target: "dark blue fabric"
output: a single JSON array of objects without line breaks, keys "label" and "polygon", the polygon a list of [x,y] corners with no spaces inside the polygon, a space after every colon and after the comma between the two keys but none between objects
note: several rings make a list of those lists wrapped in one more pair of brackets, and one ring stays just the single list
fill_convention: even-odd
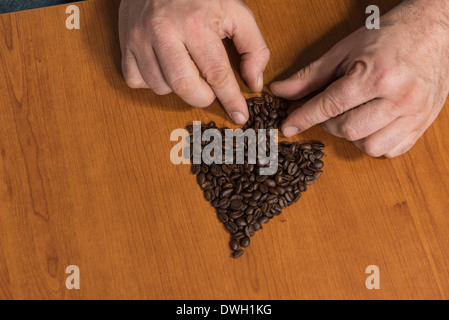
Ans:
[{"label": "dark blue fabric", "polygon": [[0,0],[0,13],[5,13],[10,12],[30,9],[42,7],[55,5],[67,3],[74,2],[69,0]]}]

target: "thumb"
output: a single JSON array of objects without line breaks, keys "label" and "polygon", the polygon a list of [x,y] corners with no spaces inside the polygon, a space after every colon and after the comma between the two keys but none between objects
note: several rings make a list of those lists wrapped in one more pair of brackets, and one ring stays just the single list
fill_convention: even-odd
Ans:
[{"label": "thumb", "polygon": [[297,100],[302,98],[313,92],[325,87],[337,78],[337,70],[340,62],[337,58],[328,53],[319,59],[295,73],[287,79],[281,81],[273,82],[270,86],[272,93],[277,96],[290,100]]},{"label": "thumb", "polygon": [[259,29],[254,16],[249,8],[244,3],[238,3],[238,7],[233,8],[236,12],[234,18],[234,27],[231,34],[234,44],[241,57],[241,63],[240,67],[242,77],[253,92],[260,92],[263,88],[263,73],[268,63],[270,56],[270,52]]}]

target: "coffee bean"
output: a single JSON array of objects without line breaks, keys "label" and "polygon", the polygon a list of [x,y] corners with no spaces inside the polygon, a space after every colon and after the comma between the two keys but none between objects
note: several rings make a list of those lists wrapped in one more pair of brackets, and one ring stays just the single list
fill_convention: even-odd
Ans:
[{"label": "coffee bean", "polygon": [[258,222],[259,224],[268,223],[269,219],[267,216],[262,216],[262,217],[258,219]]},{"label": "coffee bean", "polygon": [[201,165],[198,165],[192,164],[191,169],[191,173],[194,174],[199,174],[201,171]]},{"label": "coffee bean", "polygon": [[260,223],[259,222],[255,222],[253,225],[253,227],[255,231],[260,231],[258,230],[262,229],[262,227]]},{"label": "coffee bean", "polygon": [[232,257],[234,258],[238,258],[243,255],[244,251],[245,250],[237,250],[239,251],[235,251],[232,253]]},{"label": "coffee bean", "polygon": [[264,182],[266,186],[267,185],[269,188],[273,188],[276,187],[276,182],[274,180],[270,179],[266,179]]},{"label": "coffee bean", "polygon": [[215,199],[215,195],[214,191],[210,190],[208,190],[204,192],[204,195],[207,201],[211,201]]},{"label": "coffee bean", "polygon": [[235,221],[235,223],[239,229],[241,229],[247,225],[246,219],[245,219],[241,217],[239,218]]},{"label": "coffee bean", "polygon": [[254,234],[254,227],[251,225],[247,225],[249,226],[246,226],[244,230],[245,234],[248,238],[252,237]]},{"label": "coffee bean", "polygon": [[219,213],[218,215],[218,219],[223,223],[225,223],[229,221],[229,218],[227,214],[225,213]]},{"label": "coffee bean", "polygon": [[255,191],[252,196],[252,199],[256,201],[257,201],[261,198],[262,194],[260,191]]},{"label": "coffee bean", "polygon": [[241,200],[235,199],[230,202],[230,205],[231,209],[236,210],[240,210],[242,208],[243,204]]},{"label": "coffee bean", "polygon": [[315,143],[311,144],[311,147],[316,150],[323,150],[325,147],[326,146],[322,143]]},{"label": "coffee bean", "polygon": [[219,196],[220,198],[224,198],[231,197],[229,196],[233,193],[233,189],[231,188],[227,189],[225,189],[221,191]]},{"label": "coffee bean", "polygon": [[271,209],[273,213],[274,214],[278,215],[282,212],[282,208],[277,204],[276,203],[272,205],[272,209]]},{"label": "coffee bean", "polygon": [[240,246],[244,248],[248,247],[250,243],[250,238],[246,236],[240,240]]},{"label": "coffee bean", "polygon": [[313,163],[316,168],[318,169],[322,169],[324,165],[322,161],[320,160],[315,160]]},{"label": "coffee bean", "polygon": [[213,175],[218,177],[222,175],[222,170],[217,165],[213,165],[210,170],[210,171]]},{"label": "coffee bean", "polygon": [[239,249],[239,241],[234,239],[230,241],[230,246],[231,250],[236,251]]},{"label": "coffee bean", "polygon": [[315,180],[319,178],[322,174],[324,172],[320,171],[318,171],[314,173],[313,177]]},{"label": "coffee bean", "polygon": [[286,198],[282,197],[280,197],[278,201],[279,206],[283,209],[287,207],[287,202]]},{"label": "coffee bean", "polygon": [[203,173],[197,175],[197,182],[200,186],[201,185],[205,182],[205,174],[201,174]]},{"label": "coffee bean", "polygon": [[268,191],[268,186],[264,184],[259,186],[259,191],[263,194],[267,193]]},{"label": "coffee bean", "polygon": [[304,181],[306,185],[312,185],[314,182],[314,177],[312,176],[306,176],[305,181]]},{"label": "coffee bean", "polygon": [[225,227],[228,232],[232,234],[237,232],[238,231],[238,227],[237,226],[234,222],[230,221],[229,220],[226,224],[225,222]]},{"label": "coffee bean", "polygon": [[239,231],[240,232],[237,232],[233,234],[232,234],[231,238],[237,240],[239,240],[243,238],[244,236],[245,238],[245,234],[243,232]]},{"label": "coffee bean", "polygon": [[230,203],[230,200],[228,198],[224,198],[222,199],[218,202],[218,206],[221,208],[225,209],[229,207]]}]

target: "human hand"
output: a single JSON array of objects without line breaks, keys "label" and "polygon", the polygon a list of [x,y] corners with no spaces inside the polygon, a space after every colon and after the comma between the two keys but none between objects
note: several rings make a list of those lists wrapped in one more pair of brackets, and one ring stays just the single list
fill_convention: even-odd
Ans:
[{"label": "human hand", "polygon": [[248,118],[247,106],[231,67],[222,39],[231,37],[241,57],[241,75],[252,91],[261,91],[263,86],[263,72],[268,62],[270,54],[250,9],[241,0],[121,0],[119,16],[119,31],[122,55],[122,69],[128,85],[133,88],[149,88],[159,95],[167,94],[173,91],[189,104],[198,107],[205,107],[211,104],[216,97],[220,100],[226,111],[237,124],[245,123]]},{"label": "human hand", "polygon": [[439,114],[449,93],[449,2],[436,0],[417,0],[404,2],[382,17],[380,30],[369,30],[363,27],[340,42],[321,58],[284,81],[276,82],[271,85],[271,90],[275,95],[289,99],[299,99],[326,86],[325,90],[297,109],[287,118],[283,125],[283,132],[286,137],[292,136],[320,123],[325,130],[335,135],[354,142],[357,147],[374,157],[396,157],[410,150]]}]

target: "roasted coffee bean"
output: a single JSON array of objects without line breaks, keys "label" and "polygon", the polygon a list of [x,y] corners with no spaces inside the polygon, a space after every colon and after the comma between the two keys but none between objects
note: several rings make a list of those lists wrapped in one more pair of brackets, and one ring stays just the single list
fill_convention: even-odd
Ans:
[{"label": "roasted coffee bean", "polygon": [[258,219],[258,223],[260,224],[267,223],[269,222],[269,218],[266,216],[262,216],[262,217]]},{"label": "roasted coffee bean", "polygon": [[323,150],[325,147],[326,146],[322,143],[314,143],[310,146],[314,149],[317,150]]},{"label": "roasted coffee bean", "polygon": [[201,185],[206,181],[205,176],[205,174],[201,174],[203,173],[197,175],[197,182],[200,186]]},{"label": "roasted coffee bean", "polygon": [[240,240],[240,246],[244,248],[248,247],[250,243],[250,238],[246,236]]},{"label": "roasted coffee bean", "polygon": [[201,188],[204,190],[208,190],[213,189],[213,184],[209,181],[204,182],[202,185],[201,183]]},{"label": "roasted coffee bean", "polygon": [[194,174],[199,174],[201,171],[201,165],[192,164],[191,167],[191,173]]},{"label": "roasted coffee bean", "polygon": [[324,153],[321,151],[315,151],[315,153],[314,151],[315,159],[319,160],[323,158],[322,157],[324,156]]},{"label": "roasted coffee bean", "polygon": [[264,182],[266,186],[267,185],[269,188],[273,188],[276,187],[276,182],[274,180],[270,179],[266,179]]},{"label": "roasted coffee bean", "polygon": [[234,220],[239,218],[243,216],[244,215],[244,211],[242,210],[238,210],[240,211],[234,211],[229,214],[229,218]]},{"label": "roasted coffee bean", "polygon": [[324,165],[322,161],[320,160],[315,160],[313,163],[316,168],[318,169],[322,169]]},{"label": "roasted coffee bean", "polygon": [[237,250],[238,251],[234,251],[232,254],[233,259],[234,258],[238,258],[243,255],[244,251],[245,250]]},{"label": "roasted coffee bean", "polygon": [[297,164],[295,163],[290,163],[288,167],[287,171],[289,175],[293,175],[297,172],[298,168]]},{"label": "roasted coffee bean", "polygon": [[233,189],[231,188],[227,189],[225,189],[221,191],[219,196],[220,198],[224,198],[231,197],[229,196],[233,193]]},{"label": "roasted coffee bean", "polygon": [[243,198],[247,199],[252,197],[252,193],[243,192],[240,194]]},{"label": "roasted coffee bean", "polygon": [[219,199],[217,198],[211,201],[211,205],[215,208],[219,208],[218,202],[219,204]]},{"label": "roasted coffee bean", "polygon": [[210,171],[213,175],[218,177],[222,175],[222,171],[219,166],[215,165],[213,165],[210,169]]},{"label": "roasted coffee bean", "polygon": [[231,209],[236,210],[240,210],[242,208],[243,204],[241,200],[235,199],[237,200],[234,200],[230,201],[230,205]]},{"label": "roasted coffee bean", "polygon": [[234,239],[230,241],[230,246],[231,250],[236,251],[239,249],[240,245],[239,246],[239,241]]},{"label": "roasted coffee bean", "polygon": [[225,198],[221,199],[218,203],[218,206],[223,209],[228,208],[230,204],[230,202],[229,198]]},{"label": "roasted coffee bean", "polygon": [[253,225],[253,227],[255,231],[260,231],[258,230],[262,229],[262,227],[260,223],[259,222],[255,222]]},{"label": "roasted coffee bean", "polygon": [[283,209],[287,207],[287,203],[286,198],[282,197],[279,197],[278,202],[279,206]]},{"label": "roasted coffee bean", "polygon": [[245,210],[245,214],[248,215],[252,215],[254,213],[255,207],[250,206]]},{"label": "roasted coffee bean", "polygon": [[241,181],[237,182],[234,188],[234,193],[236,194],[240,194],[242,192],[243,186],[241,182],[239,182]]},{"label": "roasted coffee bean", "polygon": [[238,227],[237,226],[234,222],[230,221],[229,220],[226,224],[225,222],[225,227],[228,232],[232,234],[237,232],[238,231]]},{"label": "roasted coffee bean", "polygon": [[272,209],[271,209],[273,213],[274,214],[278,215],[282,212],[282,208],[277,204],[273,204],[272,207]]},{"label": "roasted coffee bean", "polygon": [[253,194],[252,199],[256,201],[257,201],[261,198],[262,194],[260,191],[255,191]]},{"label": "roasted coffee bean", "polygon": [[218,213],[218,219],[223,223],[225,223],[229,221],[229,218],[227,214],[225,213]]},{"label": "roasted coffee bean", "polygon": [[305,181],[304,181],[306,185],[312,185],[314,182],[314,177],[312,176],[306,176]]},{"label": "roasted coffee bean", "polygon": [[234,193],[234,195],[230,197],[231,202],[232,201],[235,200],[243,201],[244,198],[240,195],[235,195]]},{"label": "roasted coffee bean", "polygon": [[315,172],[313,176],[315,180],[319,178],[322,174],[324,172],[320,171],[316,171],[318,172]]},{"label": "roasted coffee bean", "polygon": [[232,234],[231,238],[237,240],[239,240],[243,238],[244,236],[245,238],[245,236],[244,232],[240,231],[237,232],[233,234]]},{"label": "roasted coffee bean", "polygon": [[208,190],[204,192],[204,195],[207,201],[211,201],[215,199],[215,195],[214,191],[210,190]]},{"label": "roasted coffee bean", "polygon": [[251,225],[247,225],[244,230],[245,234],[248,238],[252,237],[254,234],[254,227]]},{"label": "roasted coffee bean", "polygon": [[254,211],[254,215],[252,216],[254,216],[253,220],[255,220],[255,221],[259,219],[263,214],[263,213],[262,209],[259,208]]},{"label": "roasted coffee bean", "polygon": [[264,194],[268,192],[268,186],[264,184],[263,184],[258,187],[260,188],[258,188],[261,193]]},{"label": "roasted coffee bean", "polygon": [[251,199],[249,200],[248,201],[248,205],[251,206],[256,207],[258,205],[257,201],[256,201],[252,199]]},{"label": "roasted coffee bean", "polygon": [[241,217],[239,218],[235,221],[235,223],[239,229],[241,229],[247,225],[246,219],[245,219]]}]

